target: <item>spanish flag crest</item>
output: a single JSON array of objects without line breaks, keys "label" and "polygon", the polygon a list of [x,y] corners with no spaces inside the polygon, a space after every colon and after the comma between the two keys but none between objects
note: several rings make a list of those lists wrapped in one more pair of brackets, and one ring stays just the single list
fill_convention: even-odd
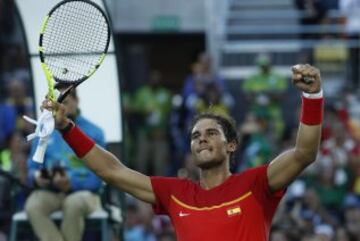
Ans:
[{"label": "spanish flag crest", "polygon": [[241,208],[239,206],[235,206],[237,207],[234,207],[227,209],[227,214],[228,216],[232,216],[241,214]]}]

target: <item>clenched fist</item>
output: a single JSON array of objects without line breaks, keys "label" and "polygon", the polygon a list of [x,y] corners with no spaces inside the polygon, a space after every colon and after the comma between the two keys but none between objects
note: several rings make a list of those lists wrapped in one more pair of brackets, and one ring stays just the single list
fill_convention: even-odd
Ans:
[{"label": "clenched fist", "polygon": [[292,67],[292,81],[295,86],[299,89],[306,93],[317,93],[321,91],[321,78],[319,69],[316,68],[308,64],[299,64]]}]

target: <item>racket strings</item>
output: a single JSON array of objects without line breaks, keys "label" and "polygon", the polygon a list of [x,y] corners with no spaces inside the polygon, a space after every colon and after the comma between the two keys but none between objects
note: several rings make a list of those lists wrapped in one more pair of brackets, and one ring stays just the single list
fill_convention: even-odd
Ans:
[{"label": "racket strings", "polygon": [[109,31],[107,21],[99,10],[90,4],[79,1],[73,1],[62,5],[51,14],[43,36],[43,48],[46,63],[49,67],[55,78],[71,82],[76,81],[88,75],[99,63],[101,55],[105,52],[108,42]]},{"label": "racket strings", "polygon": [[[63,19],[63,24],[59,25],[61,31],[65,31],[65,35],[70,42],[70,43],[74,43],[78,42],[80,44],[78,46],[71,44],[66,46],[73,46],[73,50],[78,50],[78,47],[85,49],[91,49],[96,46],[92,44],[99,42],[97,40],[104,40],[98,44],[100,50],[102,50],[104,45],[106,44],[106,38],[97,38],[107,32],[107,26],[105,21],[100,13],[85,12],[85,9],[76,10],[75,8],[67,8],[64,6],[58,10],[62,11],[58,14],[58,18]],[[63,16],[70,16],[70,18],[64,19]],[[96,31],[100,31],[99,30],[103,32],[96,34]],[[94,16],[97,18],[89,18],[89,16]],[[55,18],[54,23],[59,24]],[[56,34],[58,35],[53,37],[58,38],[59,33]],[[98,10],[92,7],[92,10]],[[84,4],[79,5],[84,7]],[[103,22],[100,26],[101,20]],[[92,33],[89,31],[91,29]],[[66,44],[66,42],[62,42]]]}]

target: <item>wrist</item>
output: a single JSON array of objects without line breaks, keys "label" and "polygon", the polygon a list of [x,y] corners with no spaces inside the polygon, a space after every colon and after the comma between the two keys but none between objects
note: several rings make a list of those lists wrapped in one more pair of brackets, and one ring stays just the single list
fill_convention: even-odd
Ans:
[{"label": "wrist", "polygon": [[83,132],[75,125],[73,125],[67,132],[63,133],[62,134],[63,138],[66,142],[72,149],[79,158],[83,158],[95,145],[95,142]]},{"label": "wrist", "polygon": [[68,119],[67,120],[67,121],[62,124],[61,127],[59,125],[58,129],[61,134],[65,134],[71,130],[75,125],[76,124],[72,121]]},{"label": "wrist", "polygon": [[313,99],[318,99],[323,98],[323,92],[322,88],[319,92],[315,93],[309,93],[303,92],[303,94],[302,94],[304,98]]},{"label": "wrist", "polygon": [[320,91],[319,95],[307,97],[303,94],[302,99],[302,106],[301,115],[300,119],[301,123],[308,125],[319,125],[322,123],[323,119],[323,109],[324,101],[323,97],[318,97],[323,94]]}]

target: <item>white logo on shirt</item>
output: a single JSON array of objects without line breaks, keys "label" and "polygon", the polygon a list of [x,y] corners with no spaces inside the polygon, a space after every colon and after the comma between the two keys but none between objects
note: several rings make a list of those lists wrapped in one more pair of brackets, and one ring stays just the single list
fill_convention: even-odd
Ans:
[{"label": "white logo on shirt", "polygon": [[185,217],[190,215],[190,213],[184,213],[181,211],[180,210],[179,217]]}]

